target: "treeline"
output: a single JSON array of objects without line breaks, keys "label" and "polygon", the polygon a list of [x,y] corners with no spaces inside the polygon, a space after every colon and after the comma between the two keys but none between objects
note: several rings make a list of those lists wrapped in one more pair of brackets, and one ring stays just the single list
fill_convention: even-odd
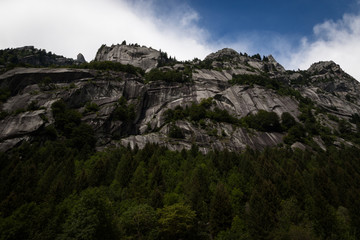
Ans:
[{"label": "treeline", "polygon": [[168,70],[161,70],[157,68],[155,68],[151,70],[147,73],[145,75],[145,80],[147,83],[150,82],[157,81],[161,80],[167,82],[177,82],[181,83],[190,82],[192,79],[191,69],[188,67],[184,70],[186,71]]},{"label": "treeline", "polygon": [[25,46],[27,47],[18,48],[4,49],[0,50],[0,73],[10,70],[16,67],[49,67],[70,66],[76,62],[72,59],[68,58],[48,52],[44,49],[37,49],[31,46]]},{"label": "treeline", "polygon": [[282,96],[288,96],[293,97],[301,103],[308,104],[313,104],[309,98],[307,97],[303,97],[300,93],[300,92],[296,90],[292,87],[280,80],[275,78],[271,78],[266,74],[257,75],[255,74],[241,74],[237,75],[233,75],[232,79],[228,81],[230,84],[235,85],[250,85],[248,86],[252,87],[255,85],[257,85],[265,87],[265,88],[274,90],[276,93]]},{"label": "treeline", "polygon": [[122,64],[117,62],[105,61],[92,61],[88,63],[83,63],[78,65],[74,65],[70,66],[73,68],[84,69],[91,69],[109,71],[109,70],[113,71],[124,72],[132,74],[140,74],[142,77],[145,73],[144,70],[138,67],[128,64]]},{"label": "treeline", "polygon": [[[55,123],[43,129],[32,143],[25,143],[5,153],[0,153],[0,239],[297,239],[360,239],[360,150],[356,148],[342,148],[328,147],[327,151],[294,151],[287,147],[268,148],[261,152],[248,149],[240,153],[224,151],[216,151],[203,155],[194,144],[190,150],[175,152],[156,145],[148,144],[142,150],[123,147],[96,152],[94,133],[90,126],[82,122],[80,113],[70,108],[62,100],[51,105]],[[131,107],[124,99],[120,99],[112,117],[125,121],[133,118]],[[289,113],[282,117],[282,127],[292,128],[298,125]],[[204,115],[219,121],[221,115],[226,117],[226,113],[215,114],[216,110],[207,110]],[[212,100],[207,98],[193,108],[211,109]],[[188,115],[194,120],[201,121],[203,115]],[[304,116],[304,121],[310,121],[311,116]],[[180,118],[173,115],[168,119]],[[177,115],[183,113],[178,109]]]},{"label": "treeline", "polygon": [[295,124],[295,120],[289,113],[285,113],[285,120],[281,120],[288,126],[282,126],[279,116],[274,112],[268,112],[264,110],[260,110],[256,113],[240,118],[238,118],[230,114],[227,110],[218,108],[211,97],[206,99],[202,99],[200,103],[192,103],[191,105],[184,108],[180,106],[178,106],[173,109],[169,109],[164,112],[165,121],[168,123],[174,122],[178,120],[182,120],[186,119],[202,126],[206,125],[205,119],[208,119],[214,122],[220,122],[232,124],[241,127],[247,128],[251,128],[259,131],[268,132],[281,132],[288,129],[289,124],[293,124],[290,127]]},{"label": "treeline", "polygon": [[284,148],[271,148],[260,152],[247,149],[243,153],[213,152],[205,155],[200,153],[195,145],[189,151],[174,152],[160,146],[148,144],[143,150],[126,148],[110,149],[92,154],[85,158],[73,145],[59,139],[44,143],[24,144],[8,153],[0,154],[1,168],[0,239],[359,239],[360,213],[360,175],[359,150],[354,148],[342,149],[331,148],[328,152],[319,153],[296,151]]}]

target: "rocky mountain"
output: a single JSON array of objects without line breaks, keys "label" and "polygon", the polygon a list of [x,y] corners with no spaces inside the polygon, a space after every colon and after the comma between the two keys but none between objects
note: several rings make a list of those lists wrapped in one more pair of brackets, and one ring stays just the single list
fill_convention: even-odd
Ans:
[{"label": "rocky mountain", "polygon": [[33,46],[26,46],[24,47],[9,49],[0,50],[0,73],[10,69],[16,66],[31,67],[47,67],[54,66],[52,67],[67,66],[86,62],[82,54],[78,54],[78,59],[76,60],[69,58],[65,58],[65,57],[48,52],[44,49],[38,49]]},{"label": "rocky mountain", "polygon": [[109,47],[105,45],[101,46],[96,55],[95,60],[98,61],[111,61],[118,62],[122,64],[129,64],[138,67],[142,68],[144,70],[150,70],[156,67],[161,56],[161,52],[144,46],[140,47],[138,44],[133,45],[119,44],[117,45],[113,45]]},{"label": "rocky mountain", "polygon": [[[304,149],[326,149],[330,146],[353,145],[358,146],[359,141],[358,126],[360,122],[360,84],[333,62],[324,62],[314,63],[307,71],[287,71],[271,56],[263,57],[259,55],[249,56],[230,49],[224,49],[209,55],[202,61],[197,59],[192,61],[178,62],[171,60],[161,52],[153,49],[139,46],[122,44],[109,47],[104,45],[98,50],[95,61],[77,66],[54,68],[15,68],[0,75],[1,102],[0,127],[0,150],[5,151],[25,141],[32,141],[41,137],[49,137],[49,129],[58,123],[54,111],[54,103],[62,102],[67,108],[75,110],[81,117],[81,121],[90,126],[95,131],[97,149],[122,145],[142,148],[148,143],[155,143],[173,150],[190,149],[193,144],[197,145],[202,152],[217,150],[241,151],[247,147],[258,149],[276,145]],[[54,132],[55,137],[61,138],[61,134]]]}]

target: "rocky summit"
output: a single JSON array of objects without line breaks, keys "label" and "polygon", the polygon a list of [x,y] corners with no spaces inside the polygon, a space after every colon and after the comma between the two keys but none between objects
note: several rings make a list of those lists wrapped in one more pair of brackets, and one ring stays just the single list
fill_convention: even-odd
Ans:
[{"label": "rocky summit", "polygon": [[138,67],[142,68],[144,70],[150,70],[158,65],[158,61],[160,58],[160,51],[154,50],[155,49],[145,47],[145,46],[141,47],[138,45],[133,45],[120,44],[108,47],[104,44],[98,51],[95,58],[96,61],[113,61],[118,62],[122,64],[129,64]]},{"label": "rocky summit", "polygon": [[[209,55],[203,60],[195,59],[191,61],[180,62],[159,51],[142,46],[121,44],[108,47],[104,45],[98,50],[95,60],[87,64],[80,53],[77,60],[72,61],[67,65],[53,54],[42,53],[47,64],[41,65],[41,61],[29,60],[37,59],[36,50],[30,47],[32,55],[28,57],[16,56],[25,50],[11,52],[17,57],[33,64],[20,67],[9,63],[9,59],[0,58],[3,69],[0,78],[0,100],[1,104],[0,125],[0,151],[6,151],[23,142],[39,141],[49,138],[61,138],[66,132],[66,125],[60,123],[55,106],[71,109],[81,122],[91,127],[95,135],[97,149],[120,145],[143,148],[147,143],[155,143],[173,150],[189,149],[196,144],[202,152],[218,150],[240,151],[248,147],[255,149],[263,149],[268,146],[284,146],[303,149],[326,149],[330,146],[338,146],[347,145],[358,146],[358,135],[360,120],[360,84],[333,62],[323,62],[315,63],[306,71],[287,71],[272,56],[262,57],[258,54],[253,56],[237,52],[231,49],[224,49]],[[58,59],[59,65],[55,61],[48,59]]]}]

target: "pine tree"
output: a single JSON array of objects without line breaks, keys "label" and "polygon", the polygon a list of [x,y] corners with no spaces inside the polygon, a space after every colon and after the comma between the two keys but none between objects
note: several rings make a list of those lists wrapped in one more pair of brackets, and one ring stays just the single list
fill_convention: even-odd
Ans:
[{"label": "pine tree", "polygon": [[222,183],[218,183],[210,204],[210,222],[211,232],[213,236],[216,236],[220,231],[225,230],[231,227],[232,219],[232,208],[231,203],[228,192],[227,191],[225,187]]}]

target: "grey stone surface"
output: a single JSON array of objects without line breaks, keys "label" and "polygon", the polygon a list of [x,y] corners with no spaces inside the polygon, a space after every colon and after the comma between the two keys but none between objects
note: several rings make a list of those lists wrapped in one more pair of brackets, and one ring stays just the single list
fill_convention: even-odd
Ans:
[{"label": "grey stone surface", "polygon": [[84,54],[79,53],[77,56],[77,61],[80,63],[85,63],[86,61],[83,55]]},{"label": "grey stone surface", "polygon": [[138,67],[142,68],[144,70],[149,70],[156,67],[158,63],[158,59],[160,58],[160,51],[155,50],[151,48],[137,46],[123,45],[113,45],[109,47],[104,45],[99,49],[94,60],[99,61],[111,61],[118,62],[124,64],[129,64]]},{"label": "grey stone surface", "polygon": [[[329,113],[341,118],[348,119],[353,113],[360,113],[359,100],[360,84],[333,62],[325,62],[314,64],[305,72],[286,72],[271,55],[266,62],[244,56],[231,49],[224,49],[207,57],[223,69],[194,69],[192,73],[192,81],[187,83],[171,83],[160,81],[145,84],[143,78],[126,73],[58,68],[17,68],[0,75],[0,87],[10,87],[12,96],[0,106],[2,111],[10,112],[9,116],[0,121],[0,150],[4,151],[23,141],[31,141],[31,136],[46,125],[54,123],[51,111],[51,104],[61,98],[71,107],[83,113],[83,120],[94,128],[99,150],[107,146],[127,145],[143,147],[147,143],[156,143],[174,150],[189,149],[195,142],[203,152],[226,149],[233,151],[241,151],[247,146],[257,149],[281,144],[285,133],[260,132],[225,123],[216,123],[206,119],[207,130],[190,121],[179,120],[175,123],[184,133],[185,139],[173,139],[168,137],[169,127],[164,118],[164,112],[177,106],[185,107],[209,97],[213,98],[214,106],[226,110],[231,114],[239,118],[255,113],[260,110],[273,111],[280,117],[282,113],[289,112],[298,122],[299,110],[299,102],[293,97],[280,95],[275,91],[262,86],[234,85],[229,84],[234,74],[264,74],[265,68],[269,77],[282,81],[300,92],[302,96],[309,98]],[[121,61],[148,69],[156,66],[159,52],[148,48],[123,45],[109,47],[104,46],[98,51],[97,60]],[[134,120],[129,123],[112,120],[111,116],[117,102],[121,97],[125,97],[134,107],[136,115]],[[333,131],[337,130],[337,123],[330,120],[325,113],[315,115],[319,122]],[[86,114],[84,105],[88,102],[95,102],[99,107],[99,112]],[[41,88],[41,83],[45,77],[51,77],[52,89]],[[33,101],[42,109],[34,111],[27,111],[27,106]],[[185,63],[166,68],[182,71],[185,67]],[[313,139],[323,150],[325,146],[319,137]],[[299,83],[305,73],[309,82]],[[305,148],[298,143],[291,148]],[[229,56],[223,61],[217,61],[222,56]],[[18,109],[25,111],[15,115]],[[338,139],[339,144],[345,141]],[[209,129],[217,132],[209,133]]]}]

